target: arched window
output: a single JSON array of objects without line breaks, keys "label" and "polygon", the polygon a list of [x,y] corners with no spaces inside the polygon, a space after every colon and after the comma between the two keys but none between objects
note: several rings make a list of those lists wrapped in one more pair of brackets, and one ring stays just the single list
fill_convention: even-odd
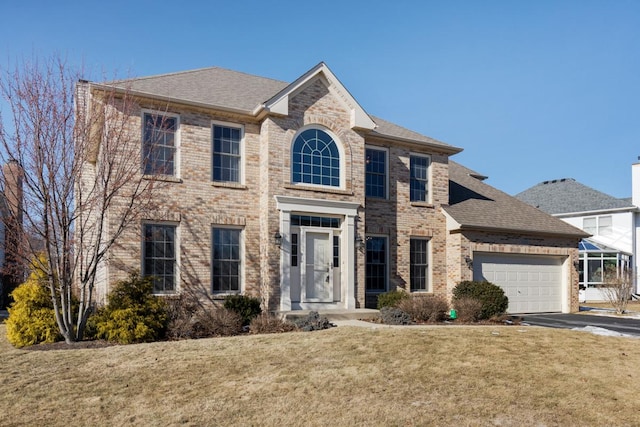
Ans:
[{"label": "arched window", "polygon": [[326,132],[320,129],[314,128],[310,128],[305,130],[298,135],[293,143],[292,152],[292,181],[295,183],[340,187],[340,155],[337,144],[331,136]]}]

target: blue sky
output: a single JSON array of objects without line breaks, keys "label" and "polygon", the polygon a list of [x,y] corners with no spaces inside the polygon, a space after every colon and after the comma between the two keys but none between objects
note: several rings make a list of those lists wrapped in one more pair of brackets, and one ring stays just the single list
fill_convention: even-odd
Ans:
[{"label": "blue sky", "polygon": [[290,82],[322,60],[327,64],[367,112],[463,149],[454,160],[490,177],[488,183],[512,195],[547,179],[571,178],[619,198],[631,196],[631,165],[640,157],[640,0],[548,0],[406,1],[381,2],[369,1],[195,1],[169,2],[147,1],[5,1],[0,19],[0,68],[18,58],[45,57],[55,52],[66,55],[71,65],[85,65],[88,79],[150,75],[213,66],[218,66]]}]

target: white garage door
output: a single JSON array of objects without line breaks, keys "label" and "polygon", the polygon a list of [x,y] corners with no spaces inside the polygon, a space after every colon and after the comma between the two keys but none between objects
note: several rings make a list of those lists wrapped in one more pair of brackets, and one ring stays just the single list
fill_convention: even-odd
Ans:
[{"label": "white garage door", "polygon": [[485,280],[500,286],[504,291],[509,300],[508,312],[513,313],[562,312],[562,259],[557,257],[529,256],[502,254],[474,253],[473,262],[473,272],[474,280]]}]

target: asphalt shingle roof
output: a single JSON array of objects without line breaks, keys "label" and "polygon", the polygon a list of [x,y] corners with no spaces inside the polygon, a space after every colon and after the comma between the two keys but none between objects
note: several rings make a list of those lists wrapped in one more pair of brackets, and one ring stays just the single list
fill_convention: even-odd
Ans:
[{"label": "asphalt shingle roof", "polygon": [[550,214],[556,214],[628,208],[633,209],[634,205],[630,201],[623,199],[619,199],[582,184],[570,178],[542,182],[522,192],[518,193],[515,197]]},{"label": "asphalt shingle roof", "polygon": [[[217,67],[210,67],[201,69],[123,80],[105,83],[106,86],[112,86],[153,97],[160,97],[172,100],[198,104],[215,108],[229,109],[247,114],[251,114],[264,103],[289,86],[289,83]],[[370,116],[377,126],[370,134],[371,136],[388,137],[437,146],[441,146],[449,151],[457,152],[462,150],[445,143],[423,135],[377,117]]]},{"label": "asphalt shingle roof", "polygon": [[284,82],[217,67],[199,69],[180,72],[118,81],[110,84],[117,87],[154,96],[158,96],[217,107],[229,108],[250,113],[258,106],[286,87],[288,83]]},{"label": "asphalt shingle roof", "polygon": [[492,229],[522,233],[541,234],[576,237],[588,237],[587,233],[566,223],[487,184],[473,176],[483,176],[453,161],[449,161],[449,206],[444,207],[445,211],[463,228]]}]

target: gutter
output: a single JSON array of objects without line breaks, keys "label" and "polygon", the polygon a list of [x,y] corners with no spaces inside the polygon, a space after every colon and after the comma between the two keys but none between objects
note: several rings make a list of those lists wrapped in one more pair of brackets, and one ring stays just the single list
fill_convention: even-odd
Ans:
[{"label": "gutter", "polygon": [[448,145],[443,145],[435,144],[424,141],[420,141],[394,136],[378,133],[366,135],[373,138],[378,138],[384,140],[388,140],[415,145],[425,146],[427,147],[436,149],[445,153],[453,155],[461,152],[465,149]]},{"label": "gutter", "polygon": [[594,210],[588,211],[584,211],[565,213],[549,214],[557,218],[572,217],[590,215],[596,215],[612,213],[636,212],[640,212],[640,208],[633,206],[617,208]]},{"label": "gutter", "polygon": [[112,91],[123,94],[131,94],[131,95],[145,98],[165,101],[173,103],[186,105],[208,109],[213,109],[246,116],[255,116],[254,112],[247,110],[243,110],[209,104],[177,98],[148,93],[149,92],[138,91],[121,87],[105,85],[97,83],[89,83],[90,88],[94,88],[105,91]]}]

